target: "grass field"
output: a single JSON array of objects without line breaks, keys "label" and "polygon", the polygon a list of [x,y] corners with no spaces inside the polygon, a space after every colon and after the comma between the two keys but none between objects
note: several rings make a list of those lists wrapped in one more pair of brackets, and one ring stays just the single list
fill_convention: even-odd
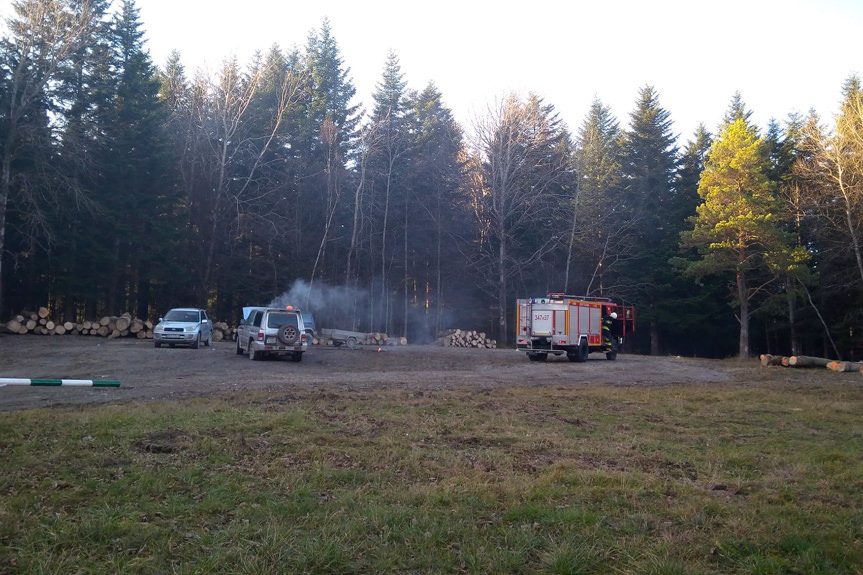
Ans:
[{"label": "grass field", "polygon": [[863,572],[863,387],[856,379],[815,385],[739,384],[638,387],[507,388],[495,391],[376,392],[300,395],[246,394],[177,402],[35,410],[0,414],[0,573],[418,573],[843,574]]}]

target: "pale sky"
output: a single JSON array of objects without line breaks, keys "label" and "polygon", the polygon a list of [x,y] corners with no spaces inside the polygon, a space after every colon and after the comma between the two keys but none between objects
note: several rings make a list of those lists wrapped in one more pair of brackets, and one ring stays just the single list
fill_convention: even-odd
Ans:
[{"label": "pale sky", "polygon": [[[515,2],[475,0],[421,2],[382,0],[246,0],[226,2],[215,0],[137,0],[153,63],[162,66],[173,48],[179,50],[188,74],[199,68],[215,73],[224,58],[235,54],[244,65],[256,49],[265,52],[275,43],[285,49],[304,46],[310,31],[318,30],[326,17],[357,91],[357,102],[371,109],[374,86],[380,80],[389,49],[396,51],[408,88],[420,90],[433,80],[456,117],[469,132],[471,120],[508,93],[536,93],[555,107],[574,133],[582,123],[594,98],[599,98],[626,128],[641,86],[653,84],[684,145],[701,121],[714,133],[735,91],[739,91],[755,122],[762,130],[770,117],[783,121],[791,111],[805,114],[811,107],[831,123],[841,97],[841,84],[850,74],[863,72],[863,1],[857,0],[634,0]],[[10,0],[0,0],[0,16],[8,16]]]}]

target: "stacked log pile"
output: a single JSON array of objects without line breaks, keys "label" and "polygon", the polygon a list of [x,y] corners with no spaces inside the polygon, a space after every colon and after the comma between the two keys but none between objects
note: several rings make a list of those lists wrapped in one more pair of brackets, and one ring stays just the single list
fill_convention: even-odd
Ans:
[{"label": "stacked log pile", "polygon": [[133,317],[128,313],[117,316],[104,316],[97,320],[87,320],[79,322],[65,322],[55,321],[50,318],[48,309],[43,307],[35,312],[24,312],[15,316],[5,323],[7,332],[18,334],[59,335],[71,334],[76,335],[88,335],[113,338],[133,336],[139,339],[152,338],[153,323],[149,321]]},{"label": "stacked log pile", "polygon": [[236,328],[230,326],[225,322],[214,322],[213,327],[213,338],[214,342],[217,342],[225,340],[235,340],[236,334]]},{"label": "stacked log pile", "polygon": [[[154,325],[152,321],[134,317],[129,313],[125,313],[118,316],[104,316],[98,319],[86,320],[79,322],[63,322],[52,320],[48,308],[41,307],[35,312],[23,312],[13,317],[5,323],[6,332],[14,334],[59,335],[85,335],[109,338],[132,337],[139,339],[152,339]],[[218,341],[234,337],[235,329],[230,327],[225,322],[216,322],[213,327],[213,340]]]},{"label": "stacked log pile", "polygon": [[826,368],[831,371],[842,373],[847,372],[854,372],[863,373],[863,363],[857,362],[847,362],[831,360],[824,358],[809,356],[776,356],[768,354],[761,354],[760,359],[762,367],[777,366],[799,368],[819,367]]},{"label": "stacked log pile", "polygon": [[448,347],[482,348],[487,349],[494,349],[498,346],[496,340],[487,337],[485,333],[472,330],[451,329],[444,333],[438,340],[439,344]]}]

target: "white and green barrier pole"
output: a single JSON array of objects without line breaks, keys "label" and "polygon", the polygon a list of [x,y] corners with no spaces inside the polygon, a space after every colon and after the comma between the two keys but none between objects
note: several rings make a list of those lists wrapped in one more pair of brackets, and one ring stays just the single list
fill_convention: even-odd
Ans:
[{"label": "white and green barrier pole", "polygon": [[0,378],[0,388],[9,385],[32,386],[73,386],[104,387],[118,387],[121,385],[119,381],[103,380],[54,379],[35,379],[13,378]]}]

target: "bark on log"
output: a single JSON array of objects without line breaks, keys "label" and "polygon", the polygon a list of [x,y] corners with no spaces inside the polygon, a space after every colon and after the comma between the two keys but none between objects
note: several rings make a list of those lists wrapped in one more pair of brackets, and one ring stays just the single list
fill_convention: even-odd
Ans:
[{"label": "bark on log", "polygon": [[808,356],[804,356],[789,356],[788,366],[792,367],[826,367],[831,360],[824,358]]},{"label": "bark on log", "polygon": [[769,354],[762,354],[760,357],[762,367],[775,366],[781,366],[783,357],[781,356],[776,356]]},{"label": "bark on log", "polygon": [[827,368],[832,371],[841,373],[844,372],[856,372],[860,371],[863,364],[856,362],[852,362],[832,361],[827,364]]}]

